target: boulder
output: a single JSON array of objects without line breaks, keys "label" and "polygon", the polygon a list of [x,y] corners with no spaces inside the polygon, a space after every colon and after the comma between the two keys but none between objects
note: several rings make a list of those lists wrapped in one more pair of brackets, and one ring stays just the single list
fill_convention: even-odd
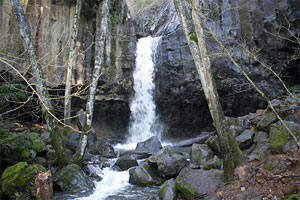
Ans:
[{"label": "boulder", "polygon": [[253,133],[255,132],[249,129],[247,129],[244,131],[237,137],[235,139],[239,146],[241,150],[247,149],[251,147],[253,145],[254,141],[253,141],[255,133]]},{"label": "boulder", "polygon": [[211,159],[206,161],[203,161],[203,169],[205,170],[216,169],[220,169],[222,164],[221,158],[220,160],[216,155]]},{"label": "boulder", "polygon": [[33,163],[36,156],[46,150],[46,146],[44,142],[41,138],[39,133],[23,133],[25,132],[17,133],[11,133],[7,132],[9,133],[1,134],[0,143],[0,163],[6,163],[6,165],[12,165],[20,161],[25,161],[31,163]]},{"label": "boulder", "polygon": [[94,184],[78,165],[74,164],[70,164],[62,169],[55,173],[53,178],[54,184],[58,186],[62,191],[67,192],[85,192],[90,191],[94,189]]},{"label": "boulder", "polygon": [[267,156],[265,161],[263,167],[270,172],[277,174],[284,173],[292,163],[287,161],[279,155],[278,156],[274,155],[271,155]]},{"label": "boulder", "polygon": [[175,180],[173,179],[169,179],[171,180],[165,181],[165,182],[161,187],[159,191],[159,199],[162,200],[176,200],[177,198],[176,188],[175,185]]},{"label": "boulder", "polygon": [[56,158],[56,154],[55,151],[52,145],[47,145],[46,148],[47,152],[46,155],[46,159],[49,160],[56,160],[57,156]]},{"label": "boulder", "polygon": [[254,142],[258,144],[259,146],[259,144],[263,144],[267,142],[268,140],[269,142],[269,134],[265,132],[261,131],[260,131],[256,133],[254,138]]},{"label": "boulder", "polygon": [[116,162],[113,166],[113,168],[119,170],[119,171],[123,171],[127,170],[132,167],[138,166],[138,163],[134,155],[125,155],[120,157],[119,157]]},{"label": "boulder", "polygon": [[114,149],[108,140],[104,138],[98,138],[97,140],[91,148],[90,151],[91,154],[100,155],[104,157],[111,158],[115,158],[116,156],[116,152],[115,154]]},{"label": "boulder", "polygon": [[76,132],[71,132],[69,135],[69,137],[66,142],[66,147],[72,151],[74,153],[76,150],[79,143],[80,135],[80,133]]},{"label": "boulder", "polygon": [[268,154],[268,153],[270,146],[267,142],[267,144],[262,144],[264,143],[258,145],[257,144],[255,148],[248,156],[248,161],[252,161],[256,160],[257,161],[261,161],[265,159]]},{"label": "boulder", "polygon": [[161,143],[158,138],[159,137],[154,136],[150,138],[143,142],[141,142],[137,143],[136,149],[135,149],[136,151],[145,152],[155,153],[159,151],[162,147]]},{"label": "boulder", "polygon": [[276,115],[272,112],[270,112],[266,114],[257,124],[257,128],[261,130],[267,130],[270,125],[275,122],[279,120],[277,119]]},{"label": "boulder", "polygon": [[175,177],[179,174],[180,170],[188,164],[187,158],[181,153],[174,152],[171,147],[167,146],[162,149],[156,154],[147,159],[147,161],[151,167],[157,170],[159,174],[158,175],[167,179],[170,178]]},{"label": "boulder", "polygon": [[[6,168],[2,175],[1,179],[2,191],[7,195],[14,198],[14,197],[18,199],[29,199],[34,197],[35,196],[34,185],[35,179],[40,171],[46,172],[47,171],[43,166],[36,164],[31,165],[26,162],[20,162],[10,167]],[[14,195],[18,194],[18,196]]]},{"label": "boulder", "polygon": [[213,158],[213,153],[211,149],[205,144],[193,144],[193,145],[190,150],[191,163],[191,167],[194,168],[200,168],[203,164],[204,162],[209,160]]},{"label": "boulder", "polygon": [[201,195],[213,193],[222,182],[222,171],[218,170],[211,170],[207,171],[195,169],[187,168],[186,168],[182,170],[178,176],[175,181],[176,190],[183,194],[184,197],[188,199],[192,199],[196,197]]},{"label": "boulder", "polygon": [[[296,143],[285,128],[283,126],[280,121],[276,123],[271,125],[269,134],[270,140],[270,149],[272,153],[284,153],[289,151],[292,149],[297,147]],[[299,142],[300,136],[300,125],[296,123],[289,121],[290,122],[285,121],[285,122],[288,127],[294,134],[298,139]]]},{"label": "boulder", "polygon": [[159,185],[162,183],[154,179],[146,169],[142,166],[137,166],[139,167],[134,167],[129,170],[130,177],[129,179],[129,183],[135,184],[140,186],[144,186]]}]

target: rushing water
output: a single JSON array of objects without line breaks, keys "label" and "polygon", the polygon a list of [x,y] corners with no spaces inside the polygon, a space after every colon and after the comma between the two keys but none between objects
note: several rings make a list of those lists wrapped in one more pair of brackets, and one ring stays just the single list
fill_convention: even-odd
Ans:
[{"label": "rushing water", "polygon": [[[131,114],[131,123],[129,129],[129,136],[126,144],[120,144],[115,147],[118,151],[122,151],[131,149],[135,149],[137,143],[143,141],[144,141],[153,136],[161,137],[162,127],[159,122],[153,97],[153,93],[155,88],[154,80],[155,68],[155,62],[154,62],[156,50],[160,42],[160,37],[155,38],[149,37],[139,39],[137,44],[136,67],[133,75],[134,83],[134,90],[135,94],[130,104]],[[158,187],[138,187],[129,183],[129,170],[120,172],[112,169],[115,159],[110,159],[110,167],[102,169],[93,165],[88,166],[89,170],[97,174],[103,178],[100,182],[95,183],[96,188],[93,194],[87,197],[76,198],[79,200],[136,200],[145,200],[157,195]]]},{"label": "rushing water", "polygon": [[153,136],[161,137],[161,129],[157,114],[156,113],[156,107],[153,96],[154,91],[155,87],[154,79],[155,75],[155,64],[154,60],[156,51],[161,39],[160,37],[153,38],[151,36],[139,39],[137,46],[136,64],[136,68],[133,74],[134,86],[134,90],[135,94],[132,100],[130,105],[131,115],[131,123],[129,129],[129,137],[127,143],[135,145],[139,142],[144,141]]}]

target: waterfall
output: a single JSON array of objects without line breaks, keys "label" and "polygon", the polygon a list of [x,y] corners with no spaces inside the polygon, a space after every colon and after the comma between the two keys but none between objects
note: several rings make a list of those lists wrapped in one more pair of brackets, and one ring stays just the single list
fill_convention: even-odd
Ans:
[{"label": "waterfall", "polygon": [[137,44],[136,63],[136,68],[133,74],[134,86],[134,90],[135,94],[130,104],[131,116],[131,121],[129,129],[129,134],[128,143],[135,145],[139,142],[146,140],[153,136],[158,136],[160,139],[162,130],[159,121],[159,119],[156,113],[156,106],[153,97],[155,86],[154,82],[155,74],[155,56],[156,51],[161,39],[160,37],[153,38],[150,36],[143,38],[139,39]]}]

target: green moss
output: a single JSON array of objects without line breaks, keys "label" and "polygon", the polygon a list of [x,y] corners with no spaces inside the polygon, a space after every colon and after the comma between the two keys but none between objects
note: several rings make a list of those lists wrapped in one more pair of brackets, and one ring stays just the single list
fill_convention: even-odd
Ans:
[{"label": "green moss", "polygon": [[39,153],[39,152],[43,151],[45,146],[43,141],[40,138],[40,134],[36,133],[4,133],[6,134],[1,134],[0,141],[1,160],[9,165],[15,164],[16,162],[23,161],[32,162],[32,160],[30,156],[32,151]]},{"label": "green moss", "polygon": [[224,78],[226,79],[222,79],[221,82],[221,87],[231,87],[232,85],[232,79],[230,78]]},{"label": "green moss", "polygon": [[194,190],[189,187],[185,182],[181,180],[179,182],[179,177],[177,177],[175,181],[175,184],[176,190],[181,192],[184,196],[185,197],[188,199],[192,199],[198,196],[198,195],[197,191]]},{"label": "green moss", "polygon": [[161,187],[160,186],[159,193],[162,193],[166,188],[168,181],[165,181]]},{"label": "green moss", "polygon": [[198,43],[198,41],[197,34],[194,32],[189,35],[190,40],[194,41],[194,42]]},{"label": "green moss", "polygon": [[29,196],[34,196],[34,181],[39,171],[43,171],[46,172],[46,170],[43,166],[39,165],[30,165],[26,162],[20,162],[8,168],[7,168],[2,175],[1,179],[2,187],[2,191],[6,194],[10,196],[12,196],[16,194],[16,193],[21,194],[22,197]]},{"label": "green moss", "polygon": [[231,135],[232,134],[227,134],[228,141],[232,155],[233,161],[233,165],[236,167],[241,164],[243,163],[244,159],[244,155],[243,153],[234,139]]},{"label": "green moss", "polygon": [[287,130],[283,129],[285,128],[279,124],[276,124],[271,127],[270,133],[273,133],[271,134],[270,135],[270,148],[271,152],[276,153],[283,153],[284,151],[284,147],[288,140],[288,134]]}]

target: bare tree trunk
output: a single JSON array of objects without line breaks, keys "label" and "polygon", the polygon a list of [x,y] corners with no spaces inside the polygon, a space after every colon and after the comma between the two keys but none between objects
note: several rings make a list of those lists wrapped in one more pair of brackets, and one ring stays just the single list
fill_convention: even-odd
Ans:
[{"label": "bare tree trunk", "polygon": [[[65,90],[64,114],[64,122],[66,125],[70,125],[71,123],[71,100],[72,84],[73,66],[75,65],[76,61],[76,56],[75,58],[76,52],[76,43],[79,25],[80,16],[82,4],[82,0],[77,0],[74,17],[73,23],[72,36],[70,46],[70,50],[68,63],[67,74]],[[71,130],[67,127],[66,126],[65,133],[66,137],[69,133],[69,130]]]},{"label": "bare tree trunk", "polygon": [[84,154],[86,149],[88,136],[87,135],[91,128],[94,108],[95,96],[101,69],[104,62],[105,39],[107,34],[108,28],[108,20],[109,14],[110,0],[104,0],[102,3],[102,9],[99,4],[96,20],[96,31],[95,54],[95,65],[94,70],[92,76],[92,80],[91,85],[89,89],[89,93],[87,102],[86,107],[86,112],[84,132],[87,134],[81,134],[79,145],[76,153],[74,156],[74,162],[79,165],[81,165],[82,158]]},{"label": "bare tree trunk", "polygon": [[50,170],[46,171],[48,172],[39,172],[39,173],[35,180],[35,186],[36,200],[53,200],[53,180],[52,175]]},{"label": "bare tree trunk", "polygon": [[34,46],[31,39],[31,30],[23,10],[21,0],[10,0],[15,10],[16,15],[19,22],[19,26],[21,35],[24,41],[24,47],[28,52],[31,64],[31,72],[34,76],[34,82],[42,107],[43,114],[45,118],[51,138],[53,147],[54,147],[58,161],[59,166],[62,167],[66,166],[68,164],[69,160],[65,151],[66,148],[63,140],[62,139],[61,131],[58,123],[54,117],[54,109],[49,99],[49,95],[45,89],[44,79],[43,81],[42,76],[40,65],[39,65]]},{"label": "bare tree trunk", "polygon": [[[234,167],[242,160],[243,156],[236,143],[230,134],[229,127],[226,121],[219,99],[214,79],[212,77],[211,65],[209,56],[208,56],[204,32],[201,21],[198,15],[199,10],[194,9],[190,10],[190,8],[195,8],[199,7],[199,0],[193,0],[188,3],[182,0],[174,0],[174,4],[179,17],[189,45],[192,55],[194,59],[197,70],[199,74],[203,90],[206,97],[211,115],[216,129],[218,134],[220,147],[223,154],[224,169],[224,173],[227,180],[232,180],[234,173]],[[239,158],[233,159],[233,155]],[[196,33],[193,30],[193,26],[195,27]],[[191,16],[193,18],[188,18]]]}]

